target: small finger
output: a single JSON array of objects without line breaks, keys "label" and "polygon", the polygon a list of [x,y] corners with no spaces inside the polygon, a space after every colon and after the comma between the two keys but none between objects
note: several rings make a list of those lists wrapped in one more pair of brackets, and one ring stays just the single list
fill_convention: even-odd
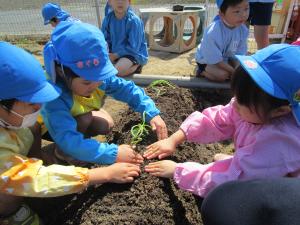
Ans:
[{"label": "small finger", "polygon": [[156,162],[152,162],[147,165],[148,166],[159,166],[161,163],[161,161],[154,161]]},{"label": "small finger", "polygon": [[156,151],[157,153],[159,149],[158,148],[158,147],[154,148],[153,148],[146,151],[143,156],[146,157],[147,157],[156,153]]},{"label": "small finger", "polygon": [[152,122],[151,127],[152,127],[152,131],[155,131],[157,128],[154,122],[153,124]]},{"label": "small finger", "polygon": [[140,171],[140,166],[135,164],[129,163],[126,165],[131,169],[138,171]]},{"label": "small finger", "polygon": [[163,153],[158,155],[158,159],[162,159],[170,155],[167,153]]},{"label": "small finger", "polygon": [[148,159],[152,159],[157,157],[160,153],[159,151],[153,153],[146,155],[148,156],[144,156]]},{"label": "small finger", "polygon": [[151,144],[147,146],[146,147],[147,150],[150,149],[155,146],[155,143]]},{"label": "small finger", "polygon": [[132,177],[126,177],[124,182],[128,182],[127,183],[129,182],[133,182],[134,180],[134,178]]},{"label": "small finger", "polygon": [[149,173],[152,173],[161,172],[160,168],[158,167],[145,167],[145,171]]},{"label": "small finger", "polygon": [[140,175],[141,174],[136,171],[130,171],[127,176],[134,177],[136,177]]},{"label": "small finger", "polygon": [[143,163],[143,160],[137,159],[131,159],[133,160],[129,163],[132,163],[136,165],[141,165],[139,164]]}]

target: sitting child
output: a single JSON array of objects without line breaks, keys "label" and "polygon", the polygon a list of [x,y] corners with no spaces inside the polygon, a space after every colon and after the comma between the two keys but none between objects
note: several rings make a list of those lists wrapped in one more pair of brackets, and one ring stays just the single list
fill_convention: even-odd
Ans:
[{"label": "sitting child", "polygon": [[109,56],[111,61],[115,66],[118,71],[118,76],[124,77],[130,75],[134,73],[140,73],[142,66],[146,64],[148,60],[148,54],[144,31],[144,26],[142,21],[132,10],[129,5],[129,0],[120,1],[116,0],[110,0],[110,4],[113,9],[103,20],[102,29],[109,48]]},{"label": "sitting child", "polygon": [[201,75],[213,81],[217,81],[221,82],[229,79],[233,73],[237,63],[233,56],[237,54],[244,55],[247,53],[247,46],[248,30],[244,23],[247,21],[249,13],[249,5],[248,0],[217,0],[217,5],[219,9],[219,14],[211,24],[205,29],[201,43],[199,45],[195,56],[197,64],[197,76]]},{"label": "sitting child", "polygon": [[132,81],[128,81],[116,76],[117,71],[110,62],[107,50],[107,46],[103,34],[97,27],[84,23],[75,23],[61,22],[54,30],[51,37],[51,41],[45,46],[44,53],[45,66],[48,73],[56,83],[62,90],[61,96],[57,99],[46,104],[42,111],[43,119],[51,137],[60,149],[58,152],[62,152],[78,160],[95,163],[111,164],[115,162],[129,162],[140,163],[144,160],[140,155],[135,153],[132,146],[103,143],[89,137],[101,134],[107,134],[112,128],[113,124],[113,120],[108,113],[101,109],[103,92],[119,100],[126,102],[136,111],[146,115],[146,120],[157,133],[158,139],[163,139],[167,137],[167,130],[164,122],[159,115],[160,111],[155,106],[154,102],[145,94],[144,90],[135,85]]},{"label": "sitting child", "polygon": [[41,154],[41,139],[39,133],[40,129],[36,123],[37,116],[41,108],[41,104],[45,102],[51,101],[59,96],[60,92],[59,88],[54,86],[46,81],[42,67],[35,58],[23,50],[6,42],[0,42],[0,152],[0,224],[19,225],[40,225],[42,223],[37,214],[32,211],[27,205],[23,203],[23,197],[38,197],[43,198],[67,195],[73,193],[81,192],[91,185],[109,182],[119,183],[132,182],[134,178],[139,175],[140,171],[139,166],[127,163],[117,163],[107,167],[96,168],[92,169],[70,166],[53,165],[44,167],[42,159],[37,159]]},{"label": "sitting child", "polygon": [[42,8],[42,14],[44,21],[44,25],[52,24],[51,25],[52,27],[56,27],[60,21],[80,21],[70,16],[70,14],[61,8],[60,5],[59,5],[55,3],[46,3]]},{"label": "sitting child", "polygon": [[299,176],[300,166],[300,69],[300,50],[299,46],[284,44],[277,44],[264,48],[252,56],[236,56],[241,65],[234,72],[231,85],[234,97],[228,105],[208,108],[201,113],[197,111],[193,113],[184,121],[179,130],[168,138],[157,142],[147,147],[144,157],[150,159],[158,156],[160,159],[173,153],[178,145],[186,140],[201,143],[208,143],[230,139],[234,140],[235,150],[234,156],[227,156],[214,162],[204,165],[192,162],[178,163],[168,160],[151,163],[146,166],[146,171],[156,176],[167,177],[173,177],[179,187],[200,196],[204,197],[217,186],[228,181],[238,180],[263,179],[289,176]]}]

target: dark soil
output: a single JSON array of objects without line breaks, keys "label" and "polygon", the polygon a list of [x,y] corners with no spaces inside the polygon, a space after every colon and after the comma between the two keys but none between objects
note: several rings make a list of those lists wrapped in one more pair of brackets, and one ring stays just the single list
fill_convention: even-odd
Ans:
[{"label": "dark soil", "polygon": [[[182,190],[178,189],[172,180],[153,177],[144,172],[131,184],[104,184],[97,187],[88,188],[88,190],[80,194],[48,199],[30,199],[29,203],[39,214],[47,224],[149,224],[176,224],[180,225],[191,224],[202,224],[200,212],[201,200],[200,198]],[[161,111],[161,115],[168,127],[170,135],[176,131],[187,116],[196,110],[202,111],[204,108],[218,104],[226,104],[231,98],[229,91],[211,90],[192,91],[188,89],[167,87],[161,87],[159,95],[156,91],[148,88],[146,90]],[[177,151],[173,156],[168,158],[177,162],[194,161],[201,163],[206,163],[211,162],[214,154],[223,151],[231,147],[230,142],[225,142],[221,143],[211,144],[206,145],[190,143],[185,143],[178,147]],[[141,116],[137,113],[129,110],[121,114],[112,133],[108,138],[109,141],[117,144],[130,143],[130,128],[141,121]],[[137,147],[140,152],[144,151],[146,146],[156,141],[156,134],[150,133]],[[146,160],[145,164],[150,163]]]}]

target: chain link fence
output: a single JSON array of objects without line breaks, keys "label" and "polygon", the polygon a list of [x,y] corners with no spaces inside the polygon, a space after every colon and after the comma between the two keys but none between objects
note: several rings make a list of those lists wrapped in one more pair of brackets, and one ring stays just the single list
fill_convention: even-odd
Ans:
[{"label": "chain link fence", "polygon": [[[41,13],[42,6],[49,1],[45,0],[0,0],[0,37],[15,36],[40,36],[49,35],[52,29],[50,25],[46,26],[43,25],[43,19]],[[56,3],[60,4],[62,8],[69,12],[72,16],[79,19],[84,22],[90,23],[99,27],[104,16],[104,8],[107,0],[87,0],[83,1],[75,0],[57,0]],[[181,1],[172,1],[168,0],[154,1],[133,1],[132,7],[137,14],[139,14],[139,8],[162,7],[170,7],[175,4],[180,4],[190,6],[194,6],[205,5],[205,0],[195,1],[191,0]],[[209,7],[208,20],[210,21],[213,16],[217,13],[216,7],[212,3]],[[188,24],[186,29],[191,29]],[[162,26],[160,23],[156,26]]]}]

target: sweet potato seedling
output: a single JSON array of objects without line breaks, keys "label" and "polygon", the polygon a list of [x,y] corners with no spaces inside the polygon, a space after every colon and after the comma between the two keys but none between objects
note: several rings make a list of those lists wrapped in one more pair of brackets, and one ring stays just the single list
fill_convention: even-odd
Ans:
[{"label": "sweet potato seedling", "polygon": [[151,88],[156,91],[156,95],[157,97],[167,92],[166,91],[164,88],[165,87],[170,87],[174,89],[176,87],[169,82],[170,81],[164,80],[156,80],[152,82],[149,86]]},{"label": "sweet potato seedling", "polygon": [[140,142],[142,141],[145,135],[149,134],[148,128],[149,129],[151,129],[151,126],[147,125],[145,119],[146,112],[144,111],[143,113],[142,120],[139,124],[132,126],[131,131],[131,138],[130,145],[135,146]]}]

